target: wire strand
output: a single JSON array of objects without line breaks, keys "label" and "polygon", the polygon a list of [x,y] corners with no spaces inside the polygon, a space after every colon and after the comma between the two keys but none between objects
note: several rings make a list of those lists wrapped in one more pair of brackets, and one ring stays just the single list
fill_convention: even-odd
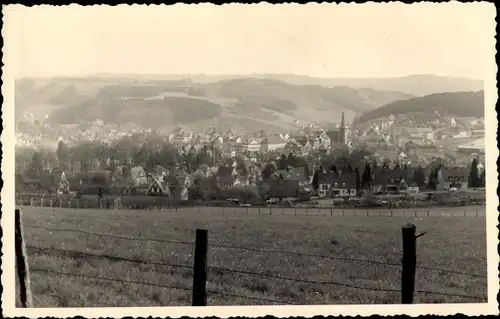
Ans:
[{"label": "wire strand", "polygon": [[390,263],[363,259],[343,257],[338,257],[322,255],[311,254],[281,250],[272,250],[239,246],[231,245],[215,244],[208,245],[212,247],[223,248],[236,249],[252,251],[267,253],[277,253],[316,258],[320,258],[334,260],[347,261],[358,262],[362,262],[392,266],[402,267],[402,265],[397,263]]},{"label": "wire strand", "polygon": [[[278,253],[299,256],[343,261],[352,262],[360,262],[383,265],[387,266],[402,267],[402,264],[377,261],[357,258],[341,257],[328,256],[324,255],[310,254],[290,251],[282,250],[274,250],[241,246],[221,244],[211,244],[210,247],[234,249],[266,253]],[[185,241],[156,239],[136,238],[122,236],[94,233],[81,230],[45,228],[47,227],[29,225],[28,228],[33,228],[42,229],[50,231],[69,232],[76,232],[94,236],[114,238],[133,241],[148,242],[170,243],[179,244],[194,245],[194,243]],[[427,266],[421,266],[417,265],[416,268],[442,272],[447,273],[456,274],[480,278],[487,278],[487,276],[478,274],[458,271]]]},{"label": "wire strand", "polygon": [[112,278],[93,276],[89,276],[81,274],[75,274],[66,272],[56,271],[50,270],[33,267],[29,269],[35,272],[41,272],[60,275],[75,277],[96,280],[109,281],[127,283],[131,284],[144,285],[155,287],[173,289],[183,290],[188,291],[192,291],[192,289],[184,287],[176,286],[165,285],[152,283],[133,281],[116,278]]},{"label": "wire strand", "polygon": [[487,276],[478,274],[463,272],[451,270],[436,268],[428,266],[421,266],[417,265],[416,268],[428,270],[438,271],[440,272],[456,274],[469,276],[474,277],[483,278],[487,278]]},{"label": "wire strand", "polygon": [[116,261],[121,261],[138,263],[172,267],[193,269],[195,267],[188,265],[172,264],[160,262],[142,260],[125,258],[125,257],[112,256],[104,254],[96,254],[70,250],[63,250],[54,248],[50,248],[30,246],[25,246],[29,249],[36,250],[42,252],[50,251],[54,251],[68,255],[74,255],[69,257],[77,258],[86,256],[87,257],[95,257],[113,260]]},{"label": "wire strand", "polygon": [[226,268],[218,267],[207,267],[210,269],[218,270],[249,275],[253,275],[262,277],[273,278],[282,280],[298,282],[311,284],[326,285],[330,285],[341,286],[349,288],[368,290],[374,291],[395,292],[401,292],[397,289],[386,289],[367,287],[359,286],[337,282],[331,281],[327,281],[323,282],[301,279],[286,277],[278,275],[259,273],[249,271],[235,270]]},{"label": "wire strand", "polygon": [[43,227],[41,226],[27,225],[26,228],[30,228],[41,229],[50,231],[63,232],[74,232],[81,233],[93,236],[113,238],[132,241],[147,242],[169,243],[180,244],[193,245],[196,243],[185,241],[174,240],[160,239],[155,239],[137,238],[106,234],[89,232],[81,230],[71,229],[60,229]]}]

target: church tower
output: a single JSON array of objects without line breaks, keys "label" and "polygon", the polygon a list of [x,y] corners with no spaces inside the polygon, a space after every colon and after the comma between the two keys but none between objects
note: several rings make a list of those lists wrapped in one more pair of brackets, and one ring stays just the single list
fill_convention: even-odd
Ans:
[{"label": "church tower", "polygon": [[342,110],[341,125],[340,123],[339,134],[339,144],[341,145],[345,145],[346,143],[347,136],[346,132],[345,123],[344,113]]}]

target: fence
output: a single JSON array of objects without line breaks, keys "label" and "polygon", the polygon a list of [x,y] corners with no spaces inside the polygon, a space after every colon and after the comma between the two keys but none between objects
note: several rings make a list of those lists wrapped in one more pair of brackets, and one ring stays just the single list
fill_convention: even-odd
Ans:
[{"label": "fence", "polygon": [[[19,296],[23,307],[32,307],[32,301],[30,283],[30,274],[28,264],[27,248],[40,252],[57,252],[69,257],[98,258],[114,261],[120,261],[150,265],[166,266],[178,269],[191,269],[193,273],[193,283],[191,287],[168,285],[149,282],[133,281],[128,279],[93,276],[33,267],[30,270],[54,275],[121,283],[190,291],[192,296],[191,306],[206,306],[208,295],[221,295],[276,304],[295,304],[290,300],[281,300],[241,295],[207,288],[207,281],[213,272],[217,274],[229,273],[275,279],[290,282],[307,284],[336,286],[362,290],[398,293],[401,297],[401,304],[412,304],[416,293],[458,297],[474,300],[485,301],[482,297],[435,291],[415,290],[415,277],[416,269],[423,269],[445,273],[476,277],[486,280],[486,276],[476,274],[417,265],[416,250],[417,239],[426,233],[416,235],[416,227],[411,224],[404,225],[402,229],[402,238],[403,248],[401,264],[351,258],[312,254],[282,250],[262,249],[234,245],[210,244],[208,231],[204,229],[197,229],[195,242],[147,238],[137,238],[96,233],[79,230],[48,228],[41,226],[26,226],[30,228],[36,228],[51,232],[62,232],[79,233],[93,236],[138,242],[152,242],[187,245],[194,246],[194,261],[193,265],[149,261],[102,254],[96,254],[77,251],[31,246],[25,246],[21,213],[21,209],[16,209],[16,248],[17,274],[20,284]],[[212,266],[208,265],[207,258],[210,252],[210,248],[223,248],[274,254],[284,254],[312,258],[320,258],[341,261],[374,264],[400,268],[402,272],[401,281],[401,289],[371,287],[331,281],[319,281],[283,276],[278,274],[266,273]]]},{"label": "fence", "polygon": [[76,209],[112,209],[125,210],[138,209],[163,212],[194,212],[212,214],[220,213],[224,214],[271,215],[302,216],[338,216],[383,217],[438,217],[442,216],[467,217],[485,217],[485,211],[484,206],[470,206],[448,207],[444,206],[409,209],[410,208],[344,208],[325,205],[313,208],[294,207],[264,206],[197,206],[192,203],[187,203],[183,206],[159,205],[132,206],[130,205],[115,205],[117,202],[96,199],[92,200],[88,200],[66,199],[66,201],[58,201],[40,198],[36,200],[24,201],[17,201],[18,206],[42,207]]},{"label": "fence", "polygon": [[[16,194],[16,204],[22,206],[38,206],[56,208],[60,208],[87,209],[91,208],[98,209],[120,209],[173,210],[181,208],[194,207],[201,209],[204,208],[235,209],[242,206],[223,200],[172,200],[167,197],[159,196],[135,195],[137,196],[105,196],[101,198],[94,196],[85,195],[79,198],[73,197],[66,195],[20,194]],[[286,201],[278,204],[268,205],[261,202],[254,202],[250,203],[252,208],[265,211],[266,210],[292,209],[310,211],[329,210],[341,209],[355,211],[361,211],[369,209],[382,209],[395,210],[402,209],[411,210],[436,209],[448,207],[452,207],[466,209],[471,206],[484,206],[485,202],[485,197],[481,200],[473,199],[469,196],[467,200],[455,197],[437,201],[418,201],[414,202],[398,201],[377,205],[362,204],[355,201],[334,202],[334,199],[325,200],[321,200],[317,203],[297,202],[292,205]]]}]

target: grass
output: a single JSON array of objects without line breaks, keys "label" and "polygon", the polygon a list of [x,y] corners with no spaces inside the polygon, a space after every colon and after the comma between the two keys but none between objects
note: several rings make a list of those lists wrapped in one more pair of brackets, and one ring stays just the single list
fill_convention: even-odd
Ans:
[{"label": "grass", "polygon": [[[486,237],[484,217],[416,217],[318,216],[243,215],[229,212],[210,213],[187,209],[176,212],[55,209],[26,206],[23,210],[27,245],[55,249],[51,251],[28,248],[34,303],[36,307],[143,306],[191,305],[192,269],[171,267],[153,264],[157,262],[193,266],[194,245],[129,240],[91,235],[79,232],[52,231],[35,227],[58,229],[74,229],[94,233],[138,238],[163,239],[194,242],[196,228],[206,228],[209,232],[209,245],[233,245],[271,250],[283,250],[325,256],[354,258],[401,264],[401,226],[411,220],[417,227],[417,232],[426,231],[426,235],[419,238],[417,245],[417,261],[420,265],[486,275]],[[209,250],[208,262],[210,267],[227,268],[320,282],[330,282],[397,291],[386,292],[358,289],[332,284],[313,284],[209,269],[207,289],[235,295],[276,300],[294,304],[383,304],[400,302],[401,267],[285,254],[232,249],[212,246]],[[475,296],[487,299],[487,279],[418,268],[416,275],[416,290],[423,290]],[[274,303],[218,294],[209,294],[208,305],[268,305]],[[184,287],[189,290],[169,289],[131,283],[116,282],[54,274],[34,270],[34,268],[97,277],[111,278],[162,285]],[[414,303],[475,302],[479,301],[460,297],[416,293]],[[88,256],[76,253],[63,253],[61,249],[99,255],[103,254],[144,261],[143,263]]]}]

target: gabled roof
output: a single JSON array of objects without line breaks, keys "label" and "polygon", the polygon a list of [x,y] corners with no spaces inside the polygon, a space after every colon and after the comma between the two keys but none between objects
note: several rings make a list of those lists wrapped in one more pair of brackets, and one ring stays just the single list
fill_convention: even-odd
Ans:
[{"label": "gabled roof", "polygon": [[372,171],[374,178],[374,184],[383,185],[391,184],[396,182],[398,180],[404,176],[404,172],[403,169],[399,168],[389,168],[377,167],[372,169]]},{"label": "gabled roof", "polygon": [[267,143],[270,144],[282,144],[287,142],[279,136],[271,136],[267,139]]},{"label": "gabled roof", "polygon": [[228,166],[219,166],[218,170],[217,171],[216,176],[224,176],[231,175],[232,173],[232,168]]},{"label": "gabled roof", "polygon": [[152,175],[153,181],[147,190],[147,193],[159,193],[168,194],[160,180],[157,176]]},{"label": "gabled roof", "polygon": [[270,192],[270,197],[297,197],[297,195],[299,191],[299,185],[298,181],[290,180],[270,180],[269,183],[270,189],[269,194]]},{"label": "gabled roof", "polygon": [[217,178],[217,183],[221,185],[233,185],[236,179],[233,175],[222,175]]},{"label": "gabled roof", "polygon": [[471,149],[484,150],[485,148],[485,138],[481,138],[470,142],[466,144],[459,145],[457,148],[462,149]]},{"label": "gabled roof", "polygon": [[319,183],[322,184],[328,184],[333,185],[337,183],[338,184],[337,188],[356,188],[356,175],[353,173],[348,173],[344,172],[341,174],[339,174],[335,172],[330,171],[325,173],[320,173],[319,178]]}]

